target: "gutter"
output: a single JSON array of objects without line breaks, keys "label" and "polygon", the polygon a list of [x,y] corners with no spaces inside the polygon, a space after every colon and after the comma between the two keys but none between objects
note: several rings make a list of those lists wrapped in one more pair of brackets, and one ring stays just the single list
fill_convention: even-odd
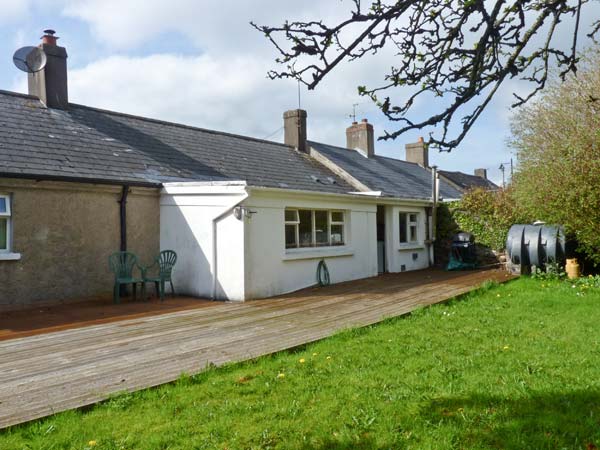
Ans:
[{"label": "gutter", "polygon": [[251,195],[246,191],[241,199],[237,201],[229,207],[219,215],[213,219],[212,224],[212,265],[213,269],[212,286],[212,294],[211,296],[212,300],[216,300],[217,294],[218,270],[217,239],[217,229],[218,224],[222,219],[228,215],[237,207]]},{"label": "gutter", "polygon": [[0,178],[15,179],[24,179],[36,181],[49,181],[66,182],[88,184],[95,184],[115,186],[122,186],[125,182],[128,186],[154,188],[160,188],[163,184],[159,182],[127,181],[123,180],[111,180],[94,178],[59,176],[46,175],[24,174],[20,174],[0,172]]}]

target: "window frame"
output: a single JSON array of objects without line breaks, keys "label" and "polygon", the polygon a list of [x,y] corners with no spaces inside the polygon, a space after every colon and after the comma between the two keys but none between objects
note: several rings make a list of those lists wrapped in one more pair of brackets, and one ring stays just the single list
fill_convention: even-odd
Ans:
[{"label": "window frame", "polygon": [[[416,211],[399,211],[398,216],[399,223],[398,226],[398,241],[401,246],[412,245],[418,244],[420,242],[419,237],[419,233],[420,213]],[[405,215],[404,222],[406,233],[406,240],[402,242],[401,229],[401,225],[403,221],[402,216]],[[411,229],[414,227],[415,233],[415,239],[411,241]],[[411,216],[415,215],[415,221],[411,220]]]},{"label": "window frame", "polygon": [[6,211],[4,212],[0,211],[0,219],[6,219],[6,248],[0,248],[0,254],[5,254],[11,252],[11,246],[12,224],[11,196],[7,194],[0,194],[0,199],[5,199]]},{"label": "window frame", "polygon": [[[285,235],[285,228],[289,226],[293,226],[295,230],[295,246],[289,246],[287,241],[284,242],[286,251],[290,250],[313,249],[319,249],[340,247],[346,245],[347,241],[346,232],[346,211],[337,209],[306,208],[298,207],[286,207],[284,210],[284,237]],[[311,243],[307,246],[300,246],[300,210],[310,212],[311,220]],[[316,216],[316,212],[327,212],[327,243],[317,244]],[[342,243],[332,243],[332,226],[341,226]],[[295,220],[287,220],[286,216],[288,212],[295,212]],[[342,213],[342,221],[337,220],[333,220],[333,213]]]}]

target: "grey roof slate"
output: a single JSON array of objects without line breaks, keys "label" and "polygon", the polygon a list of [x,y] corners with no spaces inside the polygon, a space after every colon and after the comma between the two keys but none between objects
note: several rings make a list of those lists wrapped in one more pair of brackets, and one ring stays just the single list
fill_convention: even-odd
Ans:
[{"label": "grey roof slate", "polygon": [[52,178],[159,186],[164,182],[245,180],[251,186],[282,188],[333,193],[346,193],[354,190],[351,186],[311,158],[283,144],[117,113],[71,104],[68,111],[45,108],[36,97],[0,91],[0,176]]},{"label": "grey roof slate", "polygon": [[491,190],[496,190],[500,188],[496,184],[489,180],[476,175],[472,175],[457,171],[446,171],[440,170],[439,173],[448,179],[462,189],[466,190],[474,188],[481,188]]},{"label": "grey roof slate", "polygon": [[[417,164],[395,159],[376,155],[370,158],[364,156],[357,151],[315,142],[309,142],[310,146],[350,174],[359,181],[374,191],[382,191],[384,195],[393,197],[415,199],[431,199],[431,171]],[[462,197],[462,193],[441,179],[440,184],[440,198],[445,199],[457,199]]]}]

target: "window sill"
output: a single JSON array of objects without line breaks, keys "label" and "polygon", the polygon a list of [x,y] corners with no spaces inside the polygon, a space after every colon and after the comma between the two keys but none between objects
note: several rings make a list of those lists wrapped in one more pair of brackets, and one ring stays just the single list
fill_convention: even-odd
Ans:
[{"label": "window sill", "polygon": [[420,250],[424,250],[425,248],[425,246],[420,244],[401,244],[398,249],[398,251],[405,251]]},{"label": "window sill", "polygon": [[19,253],[0,253],[0,261],[16,261],[21,259],[21,254]]},{"label": "window sill", "polygon": [[336,257],[353,256],[354,254],[354,249],[342,246],[337,248],[335,247],[312,248],[302,249],[296,249],[286,250],[286,251],[282,259],[285,261],[308,259],[316,259]]}]

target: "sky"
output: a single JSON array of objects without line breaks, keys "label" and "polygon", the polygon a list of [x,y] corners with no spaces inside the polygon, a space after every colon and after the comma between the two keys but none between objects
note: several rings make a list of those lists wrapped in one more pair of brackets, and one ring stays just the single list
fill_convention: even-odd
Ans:
[{"label": "sky", "polygon": [[[27,45],[37,45],[44,29],[54,28],[68,54],[70,102],[276,141],[283,141],[283,111],[298,108],[298,90],[295,81],[266,79],[267,70],[274,68],[275,50],[263,35],[249,26],[251,20],[260,24],[277,25],[288,19],[320,19],[334,23],[349,13],[352,4],[346,0],[305,0],[301,1],[263,0],[52,0],[0,0],[0,89],[27,93],[26,76],[12,65],[12,55],[17,48]],[[375,106],[357,94],[357,86],[375,84],[383,72],[394,63],[394,55],[387,54],[374,60],[340,66],[314,91],[301,90],[301,106],[308,111],[308,138],[345,147],[345,130],[350,124],[353,104],[357,104],[357,119],[367,118],[374,125],[376,136],[394,128]],[[489,177],[499,184],[502,178],[499,166],[514,157],[508,147],[511,93],[523,89],[517,82],[511,82],[504,86],[459,147],[450,153],[430,152],[430,162],[445,170],[459,170],[471,174],[475,168],[487,168]],[[404,159],[404,144],[416,141],[421,133],[412,131],[393,141],[376,141],[376,154]],[[596,3],[584,18],[584,26],[600,14],[600,8]],[[435,112],[435,105],[420,104],[415,112],[423,114]]]}]

